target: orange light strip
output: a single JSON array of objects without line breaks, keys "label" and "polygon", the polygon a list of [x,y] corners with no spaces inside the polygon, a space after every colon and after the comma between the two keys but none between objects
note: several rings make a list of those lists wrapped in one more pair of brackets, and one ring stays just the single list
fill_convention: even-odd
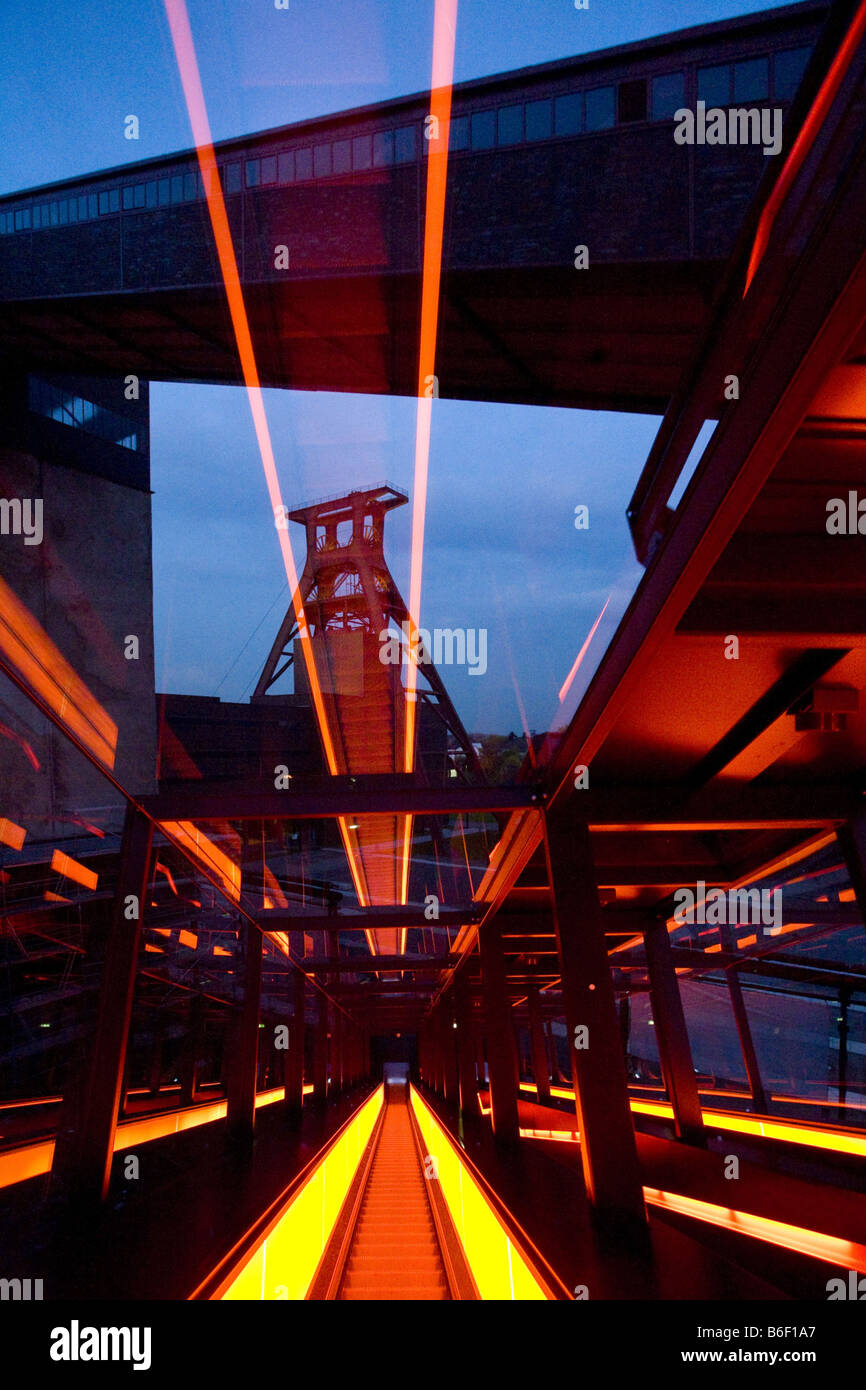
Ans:
[{"label": "orange light strip", "polygon": [[579,651],[574,663],[559,692],[558,698],[560,703],[563,702],[571,686],[595,634],[603,618],[612,596],[610,594]]},{"label": "orange light strip", "polygon": [[[228,1102],[223,1101],[177,1109],[138,1119],[131,1119],[118,1123],[115,1134],[114,1153],[123,1151],[135,1144],[145,1143],[225,1118]],[[49,1172],[52,1164],[55,1142],[53,1138],[0,1153],[0,1188]],[[275,1103],[284,1097],[284,1087],[279,1087],[258,1093],[255,1100],[255,1109]],[[313,1092],[313,1084],[305,1084],[302,1091],[306,1095]]]},{"label": "orange light strip", "polygon": [[677,1212],[695,1219],[745,1235],[782,1248],[794,1251],[843,1268],[866,1272],[866,1246],[837,1237],[680,1195],[645,1186],[643,1190],[645,1199],[650,1205]]},{"label": "orange light strip", "polygon": [[217,1300],[238,1301],[299,1301],[304,1299],[316,1273],[384,1101],[384,1086],[380,1085],[358,1109],[348,1123],[326,1147],[287,1202],[267,1224],[228,1282],[212,1297]]},{"label": "orange light strip", "polygon": [[0,842],[17,851],[22,849],[27,833],[25,829],[7,818],[0,818]]},{"label": "orange light strip", "polygon": [[[866,1157],[866,1137],[816,1125],[806,1126],[780,1119],[747,1116],[734,1111],[716,1111],[702,1109],[703,1123],[709,1127],[735,1132],[758,1135],[762,1137],[830,1151]],[[667,1102],[657,1102],[630,1098],[631,1112],[667,1119],[674,1119],[673,1107]],[[565,1099],[574,1100],[574,1092],[570,1088],[551,1088],[551,1093]],[[538,1094],[535,1084],[521,1082],[520,1089]],[[490,1114],[489,1109],[482,1109],[482,1114]]]},{"label": "orange light strip", "polygon": [[[427,1160],[434,1158],[438,1181],[482,1300],[543,1301],[556,1297],[553,1291],[545,1287],[535,1263],[543,1267],[550,1282],[562,1287],[525,1232],[514,1221],[514,1231],[509,1230],[460,1150],[414,1086],[410,1086],[410,1100],[427,1149]],[[515,1240],[515,1231],[519,1234],[520,1244]]]},{"label": "orange light strip", "polygon": [[[185,0],[164,0],[199,164],[220,267],[274,519],[285,516],[273,450],[235,254],[223,196]],[[334,747],[327,721],[316,664],[299,590],[297,573],[287,526],[276,526],[312,696],[328,766],[332,776],[338,769]]]},{"label": "orange light strip", "polygon": [[744,299],[766,250],[774,222],[781,206],[827,114],[845,75],[852,56],[866,32],[866,0],[861,0],[861,4],[802,125],[759,219],[749,263],[743,294]]},{"label": "orange light strip", "polygon": [[[435,0],[429,131],[437,133],[428,142],[419,356],[418,373],[409,596],[408,609],[412,626],[405,694],[406,708],[404,752],[404,772],[413,772],[415,761],[417,665],[411,657],[417,643],[416,615],[420,620],[423,560],[433,396],[441,278],[445,203],[446,199],[453,71],[458,0]],[[401,876],[401,904],[407,902],[412,816],[405,816]]]},{"label": "orange light strip", "polygon": [[215,845],[210,838],[191,821],[171,822],[158,822],[162,831],[178,844],[188,856],[197,861],[216,876],[227,895],[239,903],[241,894],[241,867]]},{"label": "orange light strip", "polygon": [[98,874],[86,868],[77,861],[59,850],[54,849],[50,866],[52,871],[72,880],[93,891],[98,885]]},{"label": "orange light strip", "polygon": [[81,744],[109,769],[114,768],[118,731],[116,725],[13,590],[0,577],[0,655],[23,681],[72,733]]}]

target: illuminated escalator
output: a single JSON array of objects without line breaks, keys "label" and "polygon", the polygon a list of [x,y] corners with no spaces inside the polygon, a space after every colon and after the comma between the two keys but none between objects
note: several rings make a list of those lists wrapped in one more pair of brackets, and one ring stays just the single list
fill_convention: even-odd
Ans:
[{"label": "illuminated escalator", "polygon": [[338,1300],[448,1300],[452,1295],[433,1214],[430,1194],[410,1116],[405,1086],[388,1088],[394,1094],[387,1103],[376,1148],[372,1158],[337,1295]]}]

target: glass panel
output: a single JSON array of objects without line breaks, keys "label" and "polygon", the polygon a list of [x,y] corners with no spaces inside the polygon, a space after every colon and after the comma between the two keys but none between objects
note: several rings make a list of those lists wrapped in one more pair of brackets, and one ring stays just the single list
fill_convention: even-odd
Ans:
[{"label": "glass panel", "polygon": [[254,187],[260,185],[261,177],[260,161],[257,159],[246,161],[245,168],[245,179],[247,187]]},{"label": "glass panel", "polygon": [[90,219],[95,219],[99,215],[98,198],[96,194],[90,194],[87,198],[88,215]]},{"label": "glass panel", "polygon": [[735,102],[767,99],[769,95],[769,59],[765,56],[733,64],[733,98]]},{"label": "glass panel", "polygon": [[370,168],[372,164],[372,138],[369,134],[353,138],[352,144],[352,160],[354,169],[361,170]]},{"label": "glass panel", "polygon": [[496,112],[492,110],[474,113],[471,118],[471,140],[473,149],[486,149],[491,148],[495,145],[496,125]]},{"label": "glass panel", "polygon": [[307,180],[312,178],[312,151],[308,148],[295,151],[295,175],[297,180]]},{"label": "glass panel", "polygon": [[621,83],[618,88],[618,119],[620,123],[628,123],[642,121],[647,118],[647,85],[645,79],[637,79],[632,81]]},{"label": "glass panel", "polygon": [[319,145],[314,148],[314,174],[316,178],[327,177],[331,172],[331,147],[329,143],[323,145]]},{"label": "glass panel", "polygon": [[376,168],[394,163],[394,131],[383,131],[375,134],[373,138],[373,163]]},{"label": "glass panel", "polygon": [[777,52],[774,56],[774,92],[776,97],[783,100],[790,100],[796,93],[809,60],[811,50],[805,47]]},{"label": "glass panel", "polygon": [[395,133],[395,162],[400,163],[412,161],[416,158],[416,133],[414,125],[398,129]]},{"label": "glass panel", "polygon": [[241,180],[241,165],[238,163],[231,163],[223,166],[223,176],[225,193],[230,194],[239,193],[242,187]]},{"label": "glass panel", "polygon": [[157,182],[151,181],[146,184],[146,207],[153,208],[157,206]]},{"label": "glass panel", "polygon": [[334,174],[343,174],[351,172],[352,163],[351,156],[351,140],[336,141],[333,147],[333,170]]},{"label": "glass panel", "polygon": [[498,145],[506,145],[518,143],[523,140],[523,108],[521,104],[498,109]]},{"label": "glass panel", "polygon": [[652,78],[652,119],[657,120],[672,118],[678,110],[683,109],[685,101],[685,77],[683,72],[676,72]]},{"label": "glass panel", "polygon": [[294,181],[295,169],[294,152],[290,151],[283,151],[278,158],[278,179],[280,184],[286,184]]},{"label": "glass panel", "polygon": [[132,209],[134,205],[134,196],[135,190],[133,186],[124,186],[122,193],[122,204],[124,210]]},{"label": "glass panel", "polygon": [[109,196],[107,191],[99,192],[98,199],[98,210],[100,215],[108,214],[109,210]]},{"label": "glass panel", "polygon": [[158,198],[159,206],[166,206],[170,204],[171,188],[171,180],[166,178],[158,181]]},{"label": "glass panel", "polygon": [[584,93],[575,93],[557,98],[555,102],[555,135],[567,135],[579,133],[583,129],[584,109]]},{"label": "glass panel", "polygon": [[527,103],[525,108],[526,116],[526,140],[532,140],[547,139],[552,133],[552,106],[551,101],[546,99]]},{"label": "glass panel", "polygon": [[50,225],[54,226],[58,225],[59,215],[58,205],[57,202],[50,204]]},{"label": "glass panel", "polygon": [[60,225],[67,225],[68,221],[68,203],[66,199],[60,201],[58,208],[58,220]]},{"label": "glass panel", "polygon": [[450,125],[449,140],[449,150],[463,150],[469,148],[469,121],[467,116],[452,117]]},{"label": "glass panel", "polygon": [[85,196],[80,196],[78,200],[78,211],[79,221],[87,220],[88,216],[88,198]]},{"label": "glass panel", "polygon": [[184,175],[183,192],[184,199],[187,201],[194,200],[198,194],[198,181],[195,173],[189,172]]},{"label": "glass panel", "polygon": [[114,213],[120,210],[120,189],[113,189],[109,191],[109,212]]},{"label": "glass panel", "polygon": [[276,182],[277,174],[277,165],[276,156],[269,156],[263,158],[261,162],[261,184],[272,184]]},{"label": "glass panel", "polygon": [[586,131],[605,129],[613,126],[615,118],[615,89],[611,86],[594,89],[587,92],[585,96],[586,108]]},{"label": "glass panel", "polygon": [[143,184],[139,184],[134,187],[134,196],[133,205],[136,209],[145,207],[145,202],[146,186]]},{"label": "glass panel", "polygon": [[709,106],[726,106],[730,101],[731,71],[729,64],[699,69],[697,88],[698,99],[703,101]]}]

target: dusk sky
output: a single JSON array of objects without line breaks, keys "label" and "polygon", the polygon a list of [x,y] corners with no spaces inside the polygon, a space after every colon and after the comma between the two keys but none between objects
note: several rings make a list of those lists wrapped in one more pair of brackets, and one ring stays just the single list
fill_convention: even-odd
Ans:
[{"label": "dusk sky", "polygon": [[[434,403],[421,624],[488,629],[488,668],[482,677],[446,666],[441,673],[469,730],[505,732],[522,727],[513,670],[529,728],[555,727],[571,710],[639,579],[624,512],[658,425],[655,418],[531,407],[443,401]],[[157,689],[247,699],[288,603],[283,567],[245,393],[238,388],[154,384],[151,395]],[[73,6],[5,0],[0,10],[0,41],[7,71],[0,101],[2,128],[15,134],[0,145],[0,193],[187,148],[192,139],[163,6],[157,1],[80,0]],[[187,0],[213,136],[222,139],[422,90],[430,84],[433,0],[291,0],[288,11],[276,10],[272,0]],[[265,396],[284,500],[291,506],[384,479],[411,493],[416,402],[409,399],[268,390]],[[769,7],[755,3],[593,0],[584,12],[566,0],[459,0],[455,66],[457,81],[551,60]],[[405,598],[408,594],[410,506],[388,516],[385,551]],[[608,596],[608,612],[564,708],[556,697],[582,643]],[[589,531],[574,530],[574,508],[582,502],[590,507]],[[139,116],[140,140],[123,139],[124,117]],[[292,526],[296,563],[303,566],[303,532]]]}]

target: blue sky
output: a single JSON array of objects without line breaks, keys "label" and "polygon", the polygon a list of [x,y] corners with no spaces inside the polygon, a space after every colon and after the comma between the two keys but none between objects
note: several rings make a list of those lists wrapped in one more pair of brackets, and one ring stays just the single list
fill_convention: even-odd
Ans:
[{"label": "blue sky", "polygon": [[[488,629],[488,672],[476,679],[451,667],[442,673],[468,728],[504,732],[521,726],[512,670],[532,729],[552,728],[563,716],[556,695],[592,623],[609,595],[611,604],[568,706],[570,710],[638,579],[624,511],[658,425],[648,417],[444,401],[434,402],[422,625]],[[157,688],[238,699],[249,693],[287,603],[282,566],[245,393],[231,388],[155,384],[151,390]],[[45,0],[2,0],[0,34],[6,77],[0,96],[0,193],[189,147],[190,133],[163,7],[157,0],[81,0],[56,6]],[[276,10],[272,0],[187,0],[213,136],[226,138],[429,87],[433,0],[290,0],[289,11]],[[585,12],[565,0],[459,0],[455,80],[464,80],[770,7],[716,0],[698,5],[680,0],[591,0]],[[271,391],[266,394],[283,496],[290,505],[385,478],[409,491],[414,464],[414,400]],[[398,582],[408,594],[408,506],[389,516],[387,553]],[[590,530],[574,530],[574,507],[590,505]],[[140,141],[123,139],[124,117],[139,116]]]}]

